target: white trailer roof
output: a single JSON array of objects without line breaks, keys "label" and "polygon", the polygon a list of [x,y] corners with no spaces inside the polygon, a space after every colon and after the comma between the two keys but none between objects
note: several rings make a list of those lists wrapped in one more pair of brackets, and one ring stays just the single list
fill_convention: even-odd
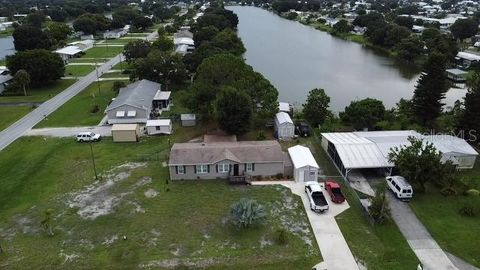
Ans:
[{"label": "white trailer roof", "polygon": [[469,144],[464,140],[460,138],[454,136],[448,135],[427,135],[429,136],[424,136],[425,140],[429,142],[433,143],[438,150],[443,153],[455,153],[465,155],[478,155],[477,151]]},{"label": "white trailer roof", "polygon": [[82,52],[83,51],[76,46],[68,46],[61,49],[56,50],[55,52],[59,54],[70,55],[75,55]]},{"label": "white trailer roof", "polygon": [[316,168],[320,168],[319,167],[309,148],[299,145],[298,145],[288,148],[288,152],[295,168],[301,168],[307,166],[311,166]]},{"label": "white trailer roof", "polygon": [[290,104],[286,102],[279,102],[279,111],[284,112],[290,112]]},{"label": "white trailer roof", "polygon": [[472,53],[466,52],[458,52],[457,57],[471,61],[480,61],[480,56]]},{"label": "white trailer roof", "polygon": [[276,118],[279,124],[288,123],[294,124],[293,123],[293,122],[289,115],[287,113],[283,112],[280,112],[276,114]]},{"label": "white trailer roof", "polygon": [[159,119],[155,120],[147,120],[146,125],[147,127],[160,126],[170,126],[171,122],[171,119]]}]

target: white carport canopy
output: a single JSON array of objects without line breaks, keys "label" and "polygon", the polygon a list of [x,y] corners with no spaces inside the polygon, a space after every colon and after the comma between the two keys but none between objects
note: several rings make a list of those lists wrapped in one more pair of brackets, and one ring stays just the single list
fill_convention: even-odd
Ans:
[{"label": "white carport canopy", "polygon": [[61,49],[56,50],[55,52],[59,54],[62,54],[72,56],[82,52],[82,50],[75,46],[68,46]]},{"label": "white carport canopy", "polygon": [[293,164],[295,168],[301,168],[307,166],[316,167],[314,168],[319,168],[319,167],[310,150],[306,147],[299,145],[288,148],[288,152],[291,158]]}]

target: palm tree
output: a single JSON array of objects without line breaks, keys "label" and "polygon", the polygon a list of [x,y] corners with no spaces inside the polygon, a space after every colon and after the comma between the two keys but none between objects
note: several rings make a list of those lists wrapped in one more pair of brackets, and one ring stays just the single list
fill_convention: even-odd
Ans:
[{"label": "palm tree", "polygon": [[231,220],[237,227],[246,228],[255,223],[260,223],[264,221],[266,217],[265,208],[252,199],[242,198],[237,202],[232,205],[230,211]]},{"label": "palm tree", "polygon": [[14,76],[14,82],[17,83],[22,86],[24,93],[25,97],[26,95],[27,97],[26,86],[30,84],[30,77],[29,73],[25,70],[23,69],[21,69],[17,71]]}]

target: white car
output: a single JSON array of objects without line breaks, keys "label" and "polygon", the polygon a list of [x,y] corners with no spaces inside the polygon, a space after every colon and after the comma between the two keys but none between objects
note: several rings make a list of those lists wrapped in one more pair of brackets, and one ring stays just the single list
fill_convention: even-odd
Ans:
[{"label": "white car", "polygon": [[413,189],[412,187],[403,176],[387,176],[386,179],[387,185],[389,190],[390,190],[395,194],[398,199],[404,200],[408,200],[412,198],[413,196]]},{"label": "white car", "polygon": [[80,132],[80,133],[76,135],[76,138],[77,142],[95,142],[100,140],[102,135],[91,132]]},{"label": "white car", "polygon": [[305,183],[305,191],[309,200],[310,207],[312,211],[323,213],[325,211],[329,209],[329,206],[327,201],[323,193],[323,189],[322,187],[318,182],[314,181],[309,181]]}]

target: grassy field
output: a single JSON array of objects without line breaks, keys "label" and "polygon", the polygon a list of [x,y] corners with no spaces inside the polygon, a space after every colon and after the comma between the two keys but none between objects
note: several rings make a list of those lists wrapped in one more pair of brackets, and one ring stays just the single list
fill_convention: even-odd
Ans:
[{"label": "grassy field", "polygon": [[95,47],[86,51],[85,55],[83,56],[86,58],[110,58],[115,56],[124,50],[123,49],[122,47]]},{"label": "grassy field", "polygon": [[95,70],[95,67],[92,65],[67,65],[65,69],[65,76],[84,76]]},{"label": "grassy field", "polygon": [[[112,143],[109,138],[93,145],[98,170],[101,174],[102,181],[94,181],[88,144],[80,144],[71,139],[58,139],[34,137],[21,138],[4,150],[0,158],[1,182],[0,197],[0,232],[4,254],[0,255],[0,265],[2,269],[46,268],[51,269],[129,269],[145,267],[159,269],[189,269],[193,268],[214,269],[311,269],[321,258],[300,200],[286,189],[279,187],[259,187],[229,186],[222,180],[174,182],[165,186],[168,172],[161,164],[167,153],[169,138],[172,142],[182,141],[201,133],[200,129],[183,130],[179,128],[174,136],[142,139],[140,143]],[[243,197],[253,198],[264,205],[268,214],[266,224],[243,230],[233,227],[228,221],[229,205]],[[40,225],[45,209],[54,209],[52,225],[55,235],[49,238]],[[283,246],[276,242],[275,233],[278,228],[286,228],[289,242]]]},{"label": "grassy field", "polygon": [[4,96],[0,96],[0,103],[3,102],[40,102],[45,101],[53,97],[77,81],[69,78],[64,80],[59,80],[51,85],[38,88],[34,89],[27,90],[27,96],[23,96],[23,93],[17,96],[10,96],[6,95]]},{"label": "grassy field", "polygon": [[[476,197],[460,195],[453,197],[443,197],[436,188],[430,187],[428,191],[424,194],[417,194],[415,198],[410,204],[416,214],[442,248],[451,253],[480,268],[480,254],[478,250],[480,243],[477,236],[480,236],[480,197]],[[480,189],[480,183],[478,180],[480,177],[480,162],[477,162],[474,169],[470,170],[460,171],[460,177],[472,188]],[[459,210],[465,206],[472,206],[476,215],[473,217],[466,217],[459,214]]]},{"label": "grassy field", "polygon": [[100,77],[103,78],[119,78],[123,77],[128,80],[129,78],[129,74],[124,74],[121,72],[112,72],[110,73],[105,73]]},{"label": "grassy field", "polygon": [[4,31],[0,32],[0,37],[4,37],[11,36],[13,33],[14,29],[13,27],[9,27]]},{"label": "grassy field", "polygon": [[[104,116],[104,111],[111,99],[117,95],[111,89],[114,81],[105,81],[100,83],[100,91],[99,93],[97,81],[93,83],[80,93],[63,105],[46,119],[39,123],[36,127],[52,127],[75,126],[82,126],[97,125]],[[90,111],[97,105],[98,107],[98,111],[94,113]]]},{"label": "grassy field", "polygon": [[21,118],[32,110],[32,106],[0,106],[0,131],[6,128],[12,124],[16,121]]},{"label": "grassy field", "polygon": [[97,58],[93,59],[83,58],[73,58],[69,60],[69,63],[95,63],[100,64],[105,62],[108,61],[108,58]]}]

